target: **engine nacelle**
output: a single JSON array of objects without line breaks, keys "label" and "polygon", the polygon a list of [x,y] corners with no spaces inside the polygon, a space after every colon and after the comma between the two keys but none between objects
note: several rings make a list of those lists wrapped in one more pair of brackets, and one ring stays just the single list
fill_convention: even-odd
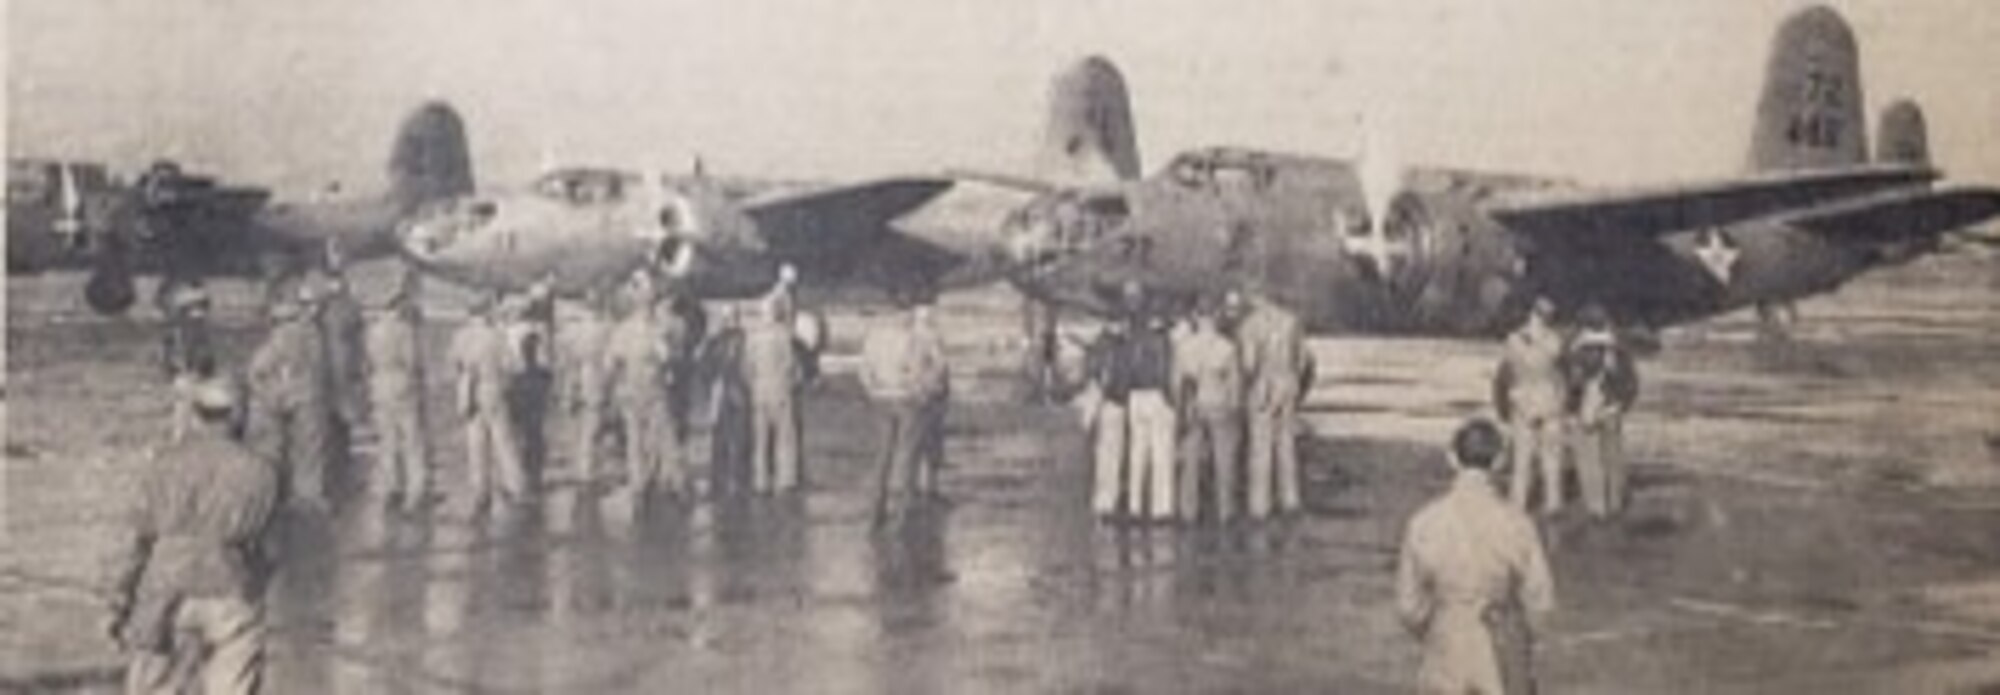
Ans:
[{"label": "engine nacelle", "polygon": [[1382,304],[1378,312],[1386,329],[1438,334],[1477,335],[1498,333],[1521,319],[1531,298],[1525,279],[1525,265],[1507,232],[1481,211],[1470,197],[1451,192],[1403,192],[1394,197],[1380,226],[1347,237],[1343,250],[1362,267],[1361,278],[1376,284]]}]

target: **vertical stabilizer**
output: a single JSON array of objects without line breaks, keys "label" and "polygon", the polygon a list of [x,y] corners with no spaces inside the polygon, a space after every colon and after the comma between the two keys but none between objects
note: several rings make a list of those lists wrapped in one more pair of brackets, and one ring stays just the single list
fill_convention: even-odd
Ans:
[{"label": "vertical stabilizer", "polygon": [[1058,75],[1053,82],[1049,93],[1050,115],[1042,144],[1035,163],[1037,177],[1053,182],[1073,185],[1135,179],[1141,174],[1130,96],[1123,76],[1108,59],[1092,55]]},{"label": "vertical stabilizer", "polygon": [[1756,172],[1832,168],[1864,164],[1868,156],[1857,43],[1851,28],[1837,12],[1825,6],[1813,6],[1790,16],[1776,32],[1766,72],[1764,90],[1758,103],[1748,166]]},{"label": "vertical stabilizer", "polygon": [[433,101],[421,105],[404,120],[393,146],[388,166],[391,194],[400,205],[414,207],[437,200],[471,193],[475,187],[468,145],[462,120],[457,112],[447,103]]},{"label": "vertical stabilizer", "polygon": [[1908,100],[1898,100],[1884,109],[1879,122],[1875,158],[1876,162],[1927,167],[1931,164],[1926,120],[1923,111],[1915,102]]}]

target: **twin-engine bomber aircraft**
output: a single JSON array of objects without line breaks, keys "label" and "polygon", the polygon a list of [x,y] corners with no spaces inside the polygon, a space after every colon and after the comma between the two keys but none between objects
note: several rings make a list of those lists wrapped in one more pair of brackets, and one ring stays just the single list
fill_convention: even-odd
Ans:
[{"label": "twin-engine bomber aircraft", "polygon": [[1818,6],[1790,17],[1776,34],[1751,140],[1748,177],[1649,190],[1595,192],[1548,179],[1434,168],[1394,169],[1393,165],[1229,148],[1184,153],[1155,175],[1140,180],[1124,81],[1108,62],[1092,58],[1058,84],[1051,139],[1063,143],[1076,171],[1099,171],[1099,183],[1084,186],[987,177],[1040,195],[1008,221],[1004,234],[1015,286],[1039,301],[1101,314],[1121,312],[1121,288],[1136,282],[1154,296],[1198,297],[1232,287],[1259,294],[1298,312],[1311,332],[1481,337],[1497,335],[1520,321],[1534,298],[1545,295],[1567,309],[1599,304],[1628,329],[1645,331],[1749,306],[1773,306],[1834,289],[1862,272],[1940,249],[1943,236],[2000,214],[2000,189],[1935,186],[1921,111],[1906,101],[1885,111],[1873,161],[1867,155],[1856,40],[1843,18]]},{"label": "twin-engine bomber aircraft", "polygon": [[768,291],[788,264],[812,287],[863,279],[895,294],[921,290],[956,261],[950,253],[893,228],[891,222],[949,189],[953,182],[939,178],[893,178],[833,187],[767,189],[761,194],[703,176],[657,177],[608,168],[567,168],[546,173],[528,188],[461,197],[406,221],[399,237],[407,257],[427,272],[473,288],[519,291],[540,282],[561,295],[574,296],[621,282],[640,270],[653,270],[686,295],[701,299],[744,298]]},{"label": "twin-engine bomber aircraft", "polygon": [[26,160],[10,163],[10,173],[42,173],[18,186],[10,182],[8,245],[39,249],[33,253],[10,254],[10,271],[25,272],[84,265],[92,271],[84,293],[87,304],[98,313],[120,314],[136,303],[133,275],[156,272],[163,276],[162,292],[176,284],[211,275],[283,275],[305,264],[386,256],[396,253],[395,232],[402,220],[442,201],[471,193],[474,182],[462,121],[450,106],[434,102],[419,106],[404,119],[387,156],[385,185],[380,192],[279,202],[264,188],[219,185],[213,178],[186,174],[170,161],[157,164],[131,184],[113,181],[102,173],[71,165],[42,166]]}]

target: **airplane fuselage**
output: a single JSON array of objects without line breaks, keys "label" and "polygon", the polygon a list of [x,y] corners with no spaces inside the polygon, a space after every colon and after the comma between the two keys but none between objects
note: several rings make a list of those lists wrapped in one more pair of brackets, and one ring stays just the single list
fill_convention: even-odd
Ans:
[{"label": "airplane fuselage", "polygon": [[1786,224],[1784,216],[1758,218],[1723,227],[1644,236],[1609,231],[1589,243],[1624,246],[1619,253],[1567,252],[1562,267],[1536,267],[1518,235],[1482,212],[1482,204],[1498,196],[1570,187],[1566,183],[1530,177],[1424,169],[1407,170],[1381,213],[1372,213],[1355,162],[1236,150],[1211,150],[1188,154],[1155,176],[1136,182],[1048,199],[1025,211],[1010,229],[1010,252],[1025,262],[1013,282],[1033,297],[1102,314],[1117,312],[1121,286],[1129,282],[1185,298],[1241,287],[1294,309],[1313,333],[1490,337],[1517,325],[1535,295],[1548,295],[1574,307],[1596,301],[1627,323],[1659,328],[1764,302],[1789,301],[1833,289],[1866,269],[1910,257],[1915,250],[1839,242]]}]

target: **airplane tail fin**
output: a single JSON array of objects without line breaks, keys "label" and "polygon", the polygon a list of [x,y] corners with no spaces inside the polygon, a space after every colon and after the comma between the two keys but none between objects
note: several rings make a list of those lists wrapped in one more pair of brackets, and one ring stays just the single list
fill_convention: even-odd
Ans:
[{"label": "airplane tail fin", "polygon": [[1848,23],[1835,11],[1825,6],[1814,6],[1791,15],[1779,28],[1773,41],[1751,141],[1748,166],[1753,172],[1788,171],[1856,166],[1867,163],[1868,153],[1857,41]]},{"label": "airplane tail fin", "polygon": [[1064,184],[1100,183],[1136,179],[1141,173],[1130,95],[1122,74],[1109,60],[1099,56],[1090,56],[1059,74],[1052,83],[1049,94],[1049,118],[1035,165],[1037,178]]},{"label": "airplane tail fin", "polygon": [[1875,161],[1882,163],[1927,167],[1931,165],[1926,119],[1921,107],[1911,100],[1898,100],[1884,109],[1878,127]]},{"label": "airplane tail fin", "polygon": [[469,149],[462,120],[454,108],[444,102],[430,101],[420,106],[404,120],[394,143],[388,164],[391,193],[403,206],[413,207],[444,198],[471,193],[475,187]]}]

